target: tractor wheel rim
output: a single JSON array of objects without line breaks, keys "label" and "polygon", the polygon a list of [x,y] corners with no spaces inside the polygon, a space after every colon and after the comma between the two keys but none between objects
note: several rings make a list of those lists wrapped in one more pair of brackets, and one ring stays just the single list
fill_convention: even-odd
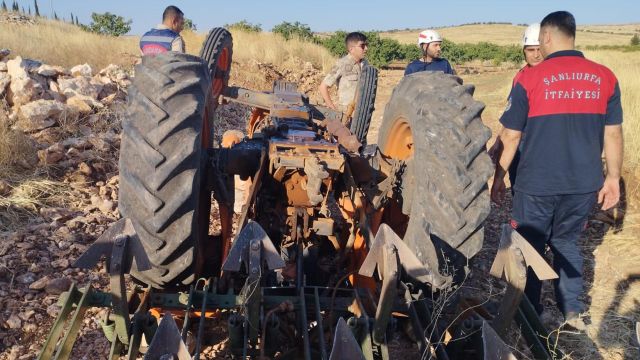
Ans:
[{"label": "tractor wheel rim", "polygon": [[212,88],[212,93],[215,99],[220,96],[222,92],[225,85],[226,79],[226,74],[229,68],[229,48],[223,48],[216,62],[216,66],[213,71]]},{"label": "tractor wheel rim", "polygon": [[413,155],[414,150],[413,145],[413,135],[408,121],[404,118],[397,118],[394,122],[389,132],[389,137],[383,150],[384,154],[392,158],[400,160],[406,160]]}]

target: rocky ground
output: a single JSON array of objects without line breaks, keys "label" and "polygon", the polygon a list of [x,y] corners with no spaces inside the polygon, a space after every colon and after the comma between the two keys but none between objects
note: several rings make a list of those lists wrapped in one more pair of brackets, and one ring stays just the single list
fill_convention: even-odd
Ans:
[{"label": "rocky ground", "polygon": [[[20,142],[5,144],[8,148],[28,149],[34,153],[14,153],[4,157],[0,179],[0,350],[0,359],[34,359],[49,326],[59,310],[56,304],[58,294],[67,290],[72,282],[102,286],[100,271],[90,273],[73,268],[70,264],[118,217],[117,202],[118,186],[117,165],[120,125],[129,77],[129,72],[114,65],[96,72],[87,64],[66,69],[19,57],[6,61],[9,51],[0,50],[0,124],[6,137],[0,141],[7,141],[9,134],[20,134]],[[44,196],[49,196],[48,200],[40,201]]]}]

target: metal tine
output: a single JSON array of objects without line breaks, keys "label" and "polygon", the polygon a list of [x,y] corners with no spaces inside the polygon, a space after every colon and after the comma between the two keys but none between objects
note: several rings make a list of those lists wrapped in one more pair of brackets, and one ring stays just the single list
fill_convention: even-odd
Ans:
[{"label": "metal tine", "polygon": [[636,322],[635,329],[636,345],[640,345],[640,322]]},{"label": "metal tine", "polygon": [[78,290],[75,282],[73,282],[67,293],[67,297],[63,305],[48,337],[46,340],[41,352],[38,357],[38,359],[51,359],[51,358],[56,350],[56,345],[65,329],[64,326],[68,316],[73,310],[73,305],[77,303],[78,299],[82,296],[81,292]]},{"label": "metal tine", "polygon": [[156,360],[167,355],[172,355],[179,360],[191,360],[191,357],[183,340],[182,340],[180,332],[174,319],[170,312],[166,312],[162,319],[154,337],[153,338],[145,355],[144,360]]},{"label": "metal tine", "polygon": [[203,290],[202,302],[200,318],[198,328],[198,332],[196,340],[196,348],[194,356],[194,360],[199,360],[200,353],[201,349],[201,343],[203,335],[204,329],[204,324],[206,317],[206,312],[207,300],[209,289],[210,281],[205,279],[205,284]]},{"label": "metal tine", "polygon": [[243,342],[243,355],[242,359],[246,359],[247,358],[248,344],[249,328],[250,324],[247,317],[245,315],[243,329],[244,333]]},{"label": "metal tine", "polygon": [[192,285],[190,288],[188,301],[186,307],[184,318],[183,326],[181,334],[182,339],[186,342],[187,338],[187,334],[190,320],[190,314],[193,302],[193,298],[195,291],[195,287]]},{"label": "metal tine", "polygon": [[325,346],[324,331],[321,311],[320,310],[320,304],[319,300],[318,287],[314,287],[314,293],[315,309],[316,315],[317,327],[319,331],[319,339],[321,355],[321,360],[327,360],[327,355]]},{"label": "metal tine", "polygon": [[487,321],[483,321],[482,326],[483,359],[490,360],[517,360],[507,345],[501,339],[493,328],[489,325]]},{"label": "metal tine", "polygon": [[300,315],[301,331],[303,338],[304,350],[304,354],[305,360],[311,360],[310,347],[307,320],[307,311],[306,307],[304,287],[301,287],[299,292],[300,300]]},{"label": "metal tine", "polygon": [[340,317],[337,324],[333,345],[329,360],[338,360],[342,359],[357,360],[365,360],[365,357],[360,347],[360,345],[354,336],[351,330],[346,323],[344,319]]},{"label": "metal tine", "polygon": [[77,305],[70,322],[70,327],[68,328],[60,346],[60,350],[54,359],[68,359],[71,354],[72,348],[80,329],[83,324],[82,320],[86,311],[88,310],[87,304],[93,292],[93,288],[89,285],[82,291],[82,295]]}]

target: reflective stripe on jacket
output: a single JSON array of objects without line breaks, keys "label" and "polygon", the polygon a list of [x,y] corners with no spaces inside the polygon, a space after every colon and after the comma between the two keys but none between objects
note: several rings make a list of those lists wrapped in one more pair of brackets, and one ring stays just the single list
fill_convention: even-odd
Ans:
[{"label": "reflective stripe on jacket", "polygon": [[144,56],[145,55],[153,55],[167,52],[172,50],[172,42],[181,35],[169,29],[163,29],[153,28],[142,36],[140,43],[140,48]]}]

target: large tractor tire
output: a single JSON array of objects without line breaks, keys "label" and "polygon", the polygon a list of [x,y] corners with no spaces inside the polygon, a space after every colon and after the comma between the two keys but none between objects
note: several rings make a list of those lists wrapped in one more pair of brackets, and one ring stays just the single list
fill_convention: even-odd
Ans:
[{"label": "large tractor tire", "polygon": [[[396,204],[395,229],[423,263],[442,268],[443,257],[452,258],[471,258],[481,249],[484,238],[483,224],[490,211],[490,203],[487,182],[492,172],[492,164],[486,152],[486,143],[492,133],[482,122],[481,115],[485,105],[473,99],[474,86],[464,85],[459,77],[438,72],[421,72],[404,77],[394,90],[385,111],[379,134],[378,145],[384,155],[406,161],[400,192]],[[398,227],[398,217],[404,222]]]},{"label": "large tractor tire", "polygon": [[367,65],[362,70],[359,80],[356,92],[356,105],[350,128],[352,135],[353,133],[364,146],[365,144],[373,113],[377,89],[378,71],[374,66]]},{"label": "large tractor tire", "polygon": [[143,57],[141,64],[136,67],[133,83],[129,90],[128,115],[124,121],[119,163],[120,175],[119,209],[122,216],[130,219],[152,265],[151,270],[139,271],[133,266],[130,274],[137,280],[157,288],[168,288],[190,284],[199,271],[202,261],[198,256],[200,248],[207,237],[208,225],[208,214],[202,214],[208,210],[210,196],[202,192],[206,189],[205,173],[207,140],[210,136],[207,123],[206,112],[207,101],[210,97],[211,82],[207,65],[200,58],[190,55],[171,52],[151,57]]},{"label": "large tractor tire", "polygon": [[232,35],[228,30],[218,27],[210,30],[203,44],[201,51],[200,56],[208,65],[209,71],[212,81],[212,97],[216,100],[221,95],[228,84],[231,69],[233,49],[232,44]]}]

